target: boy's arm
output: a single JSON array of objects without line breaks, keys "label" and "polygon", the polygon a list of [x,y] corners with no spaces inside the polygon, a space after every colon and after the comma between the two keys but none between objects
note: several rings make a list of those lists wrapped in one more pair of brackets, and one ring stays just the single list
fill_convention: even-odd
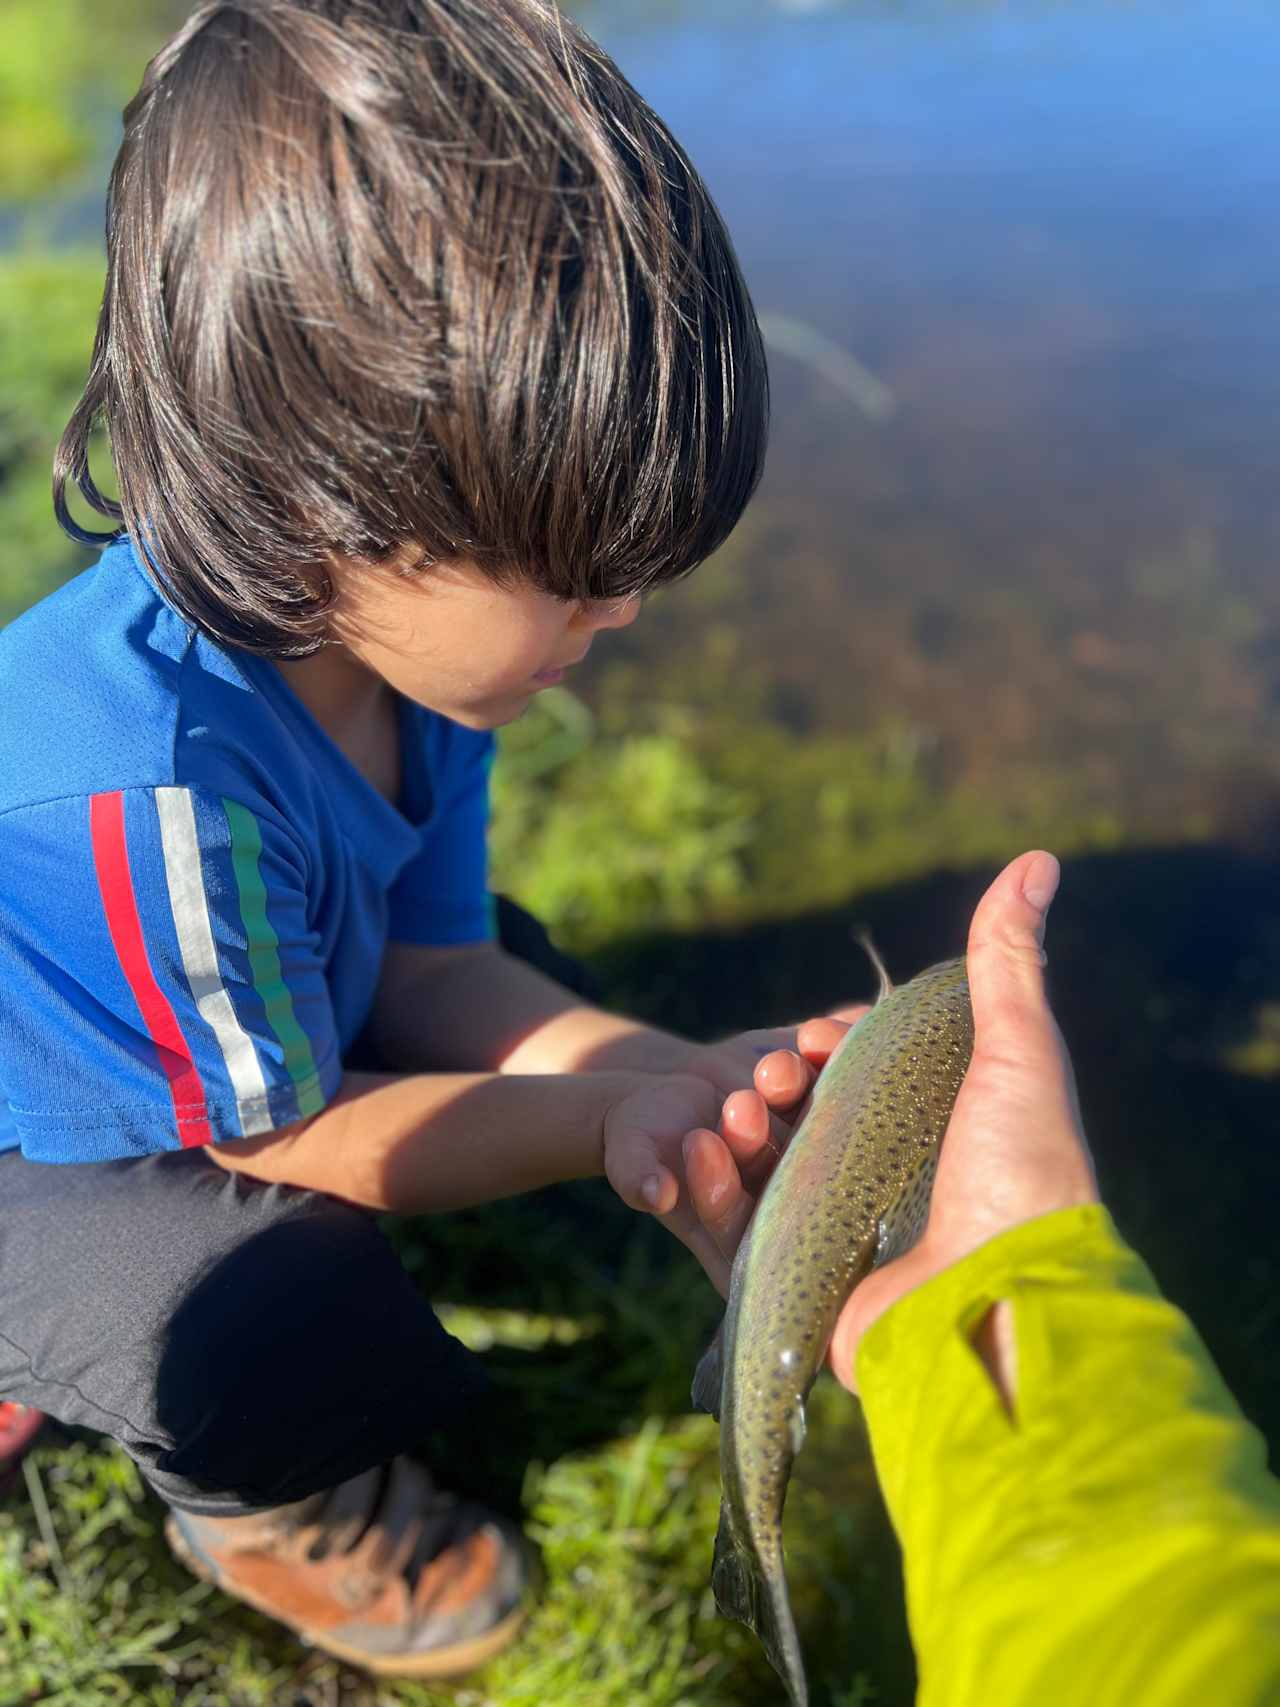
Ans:
[{"label": "boy's arm", "polygon": [[[388,948],[370,1022],[370,1038],[384,1065],[406,1071],[488,1070],[522,1074],[619,1072],[659,1074],[688,1073],[706,1079],[723,1097],[751,1084],[760,1059],[774,1050],[799,1048],[796,1026],[750,1031],[716,1044],[700,1045],[672,1033],[596,1008],[492,942],[455,947],[393,944]],[[815,1046],[824,1041],[828,1052],[849,1023],[867,1011],[864,1005],[839,1010],[812,1035]]]},{"label": "boy's arm", "polygon": [[499,1071],[505,1074],[558,1074],[607,1071],[664,1073],[688,1070],[693,1044],[674,1035],[595,1007],[494,943],[438,948],[394,943],[388,947],[370,1021],[370,1038],[383,1064],[406,1072]]},{"label": "boy's arm", "polygon": [[264,1136],[215,1144],[207,1152],[222,1167],[267,1181],[327,1192],[371,1209],[406,1214],[448,1211],[603,1172],[603,1132],[607,1114],[644,1079],[637,1074],[502,1076],[495,1074],[346,1074],[336,1098],[316,1116]]}]

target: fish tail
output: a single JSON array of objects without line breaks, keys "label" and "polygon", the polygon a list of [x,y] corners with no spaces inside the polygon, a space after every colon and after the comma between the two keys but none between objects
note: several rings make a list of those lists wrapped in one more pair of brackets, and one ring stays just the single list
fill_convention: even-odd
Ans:
[{"label": "fish tail", "polygon": [[757,1634],[769,1660],[785,1684],[794,1707],[808,1707],[808,1692],[798,1635],[789,1602],[780,1542],[767,1556],[750,1544],[739,1540],[722,1505],[714,1552],[712,1584],[719,1613],[744,1623]]}]

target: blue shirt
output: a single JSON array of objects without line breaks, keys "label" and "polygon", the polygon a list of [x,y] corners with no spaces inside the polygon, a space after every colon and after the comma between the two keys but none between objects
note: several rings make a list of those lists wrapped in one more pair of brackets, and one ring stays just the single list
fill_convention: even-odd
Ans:
[{"label": "blue shirt", "polygon": [[338,1088],[345,1053],[368,1019],[387,942],[451,946],[486,939],[492,932],[486,877],[487,784],[494,739],[400,699],[403,790],[398,808],[377,792],[322,729],[269,659],[218,644],[190,626],[158,593],[127,540],[119,541],[92,567],[0,633],[0,1147],[55,1163],[106,1160],[261,1134],[318,1111]]}]

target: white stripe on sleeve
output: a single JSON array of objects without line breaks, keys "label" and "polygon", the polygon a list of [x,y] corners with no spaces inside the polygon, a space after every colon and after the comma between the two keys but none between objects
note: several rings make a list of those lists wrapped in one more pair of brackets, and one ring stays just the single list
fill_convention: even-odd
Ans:
[{"label": "white stripe on sleeve", "polygon": [[252,1038],[244,1029],[222,980],[206,899],[194,809],[188,788],[158,786],[154,791],[158,811],[169,896],[185,972],[200,1014],[215,1034],[235,1095],[242,1134],[247,1137],[270,1131],[274,1124],[268,1107],[266,1083]]}]

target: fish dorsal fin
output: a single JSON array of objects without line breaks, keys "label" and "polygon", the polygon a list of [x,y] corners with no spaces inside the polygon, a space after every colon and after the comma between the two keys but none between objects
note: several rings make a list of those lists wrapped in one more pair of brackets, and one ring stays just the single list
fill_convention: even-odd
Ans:
[{"label": "fish dorsal fin", "polygon": [[691,1398],[694,1409],[709,1412],[718,1422],[720,1415],[723,1378],[722,1354],[725,1330],[725,1318],[722,1319],[706,1351],[698,1362],[692,1383]]},{"label": "fish dorsal fin", "polygon": [[856,933],[856,940],[869,957],[879,979],[879,988],[876,999],[877,1003],[893,991],[894,986],[881,958],[868,932],[864,930]]}]

